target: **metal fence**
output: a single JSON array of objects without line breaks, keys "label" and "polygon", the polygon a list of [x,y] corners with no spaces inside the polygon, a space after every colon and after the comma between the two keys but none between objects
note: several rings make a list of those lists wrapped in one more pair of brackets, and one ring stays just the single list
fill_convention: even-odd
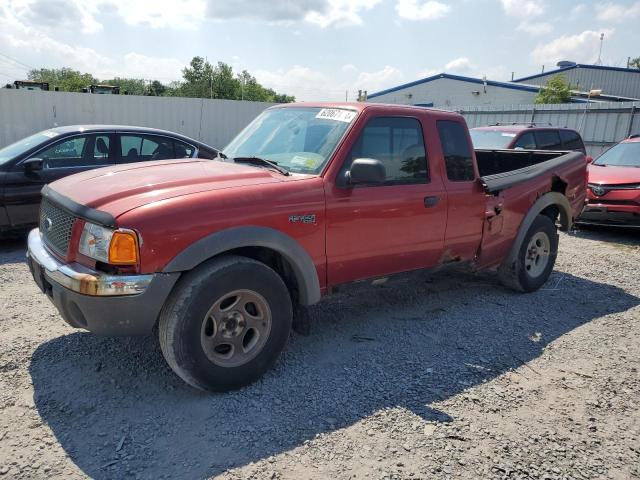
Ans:
[{"label": "metal fence", "polygon": [[187,135],[215,147],[223,147],[256,116],[271,104],[260,102],[164,97],[111,95],[0,89],[0,148],[36,132],[57,126],[80,124],[113,124],[143,126],[163,129]]},{"label": "metal fence", "polygon": [[632,103],[597,103],[546,105],[524,105],[497,107],[493,106],[481,107],[458,108],[455,110],[464,116],[470,128],[494,124],[527,123],[531,122],[541,126],[548,125],[573,128],[580,132],[585,142],[588,153],[593,156],[597,156],[612,145],[632,134],[640,134],[640,102]]}]

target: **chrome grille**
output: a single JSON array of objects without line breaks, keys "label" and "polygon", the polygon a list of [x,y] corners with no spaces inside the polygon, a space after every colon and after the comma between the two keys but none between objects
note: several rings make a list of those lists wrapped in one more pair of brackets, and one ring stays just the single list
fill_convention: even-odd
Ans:
[{"label": "chrome grille", "polygon": [[45,241],[48,245],[61,254],[66,255],[68,249],[75,217],[71,214],[45,199],[42,200],[40,211],[40,216],[39,227]]}]

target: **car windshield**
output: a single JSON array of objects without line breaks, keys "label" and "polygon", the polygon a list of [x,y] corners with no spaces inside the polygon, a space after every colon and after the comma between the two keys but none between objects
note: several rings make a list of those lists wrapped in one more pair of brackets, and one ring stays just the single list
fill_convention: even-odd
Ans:
[{"label": "car windshield", "polygon": [[471,129],[470,132],[474,148],[477,149],[506,149],[515,137],[515,133],[506,132],[495,130],[481,130]]},{"label": "car windshield", "polygon": [[0,150],[0,166],[10,161],[25,152],[33,148],[58,135],[56,132],[50,131],[43,131],[25,138],[7,146],[1,149]]},{"label": "car windshield", "polygon": [[236,158],[257,157],[274,162],[291,172],[313,174],[319,173],[328,161],[338,143],[357,114],[354,110],[331,108],[296,107],[294,108],[278,108],[266,110],[248,125],[222,152],[230,159]]},{"label": "car windshield", "polygon": [[620,143],[605,152],[592,163],[596,165],[640,167],[640,142],[630,142],[626,143]]}]

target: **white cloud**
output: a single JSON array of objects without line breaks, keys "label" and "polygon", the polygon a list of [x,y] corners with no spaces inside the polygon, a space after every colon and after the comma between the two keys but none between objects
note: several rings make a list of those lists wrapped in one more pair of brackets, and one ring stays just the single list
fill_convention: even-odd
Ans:
[{"label": "white cloud", "polygon": [[396,7],[395,7],[398,14],[401,18],[412,20],[435,20],[444,17],[450,12],[451,8],[449,5],[435,0],[397,0]]},{"label": "white cloud", "polygon": [[342,71],[349,74],[357,72],[358,70],[356,66],[352,64],[346,64],[341,67],[341,69]]},{"label": "white cloud", "polygon": [[341,27],[355,25],[361,25],[363,22],[359,12],[370,10],[383,0],[328,0],[328,7],[325,12],[311,11],[304,18],[306,21],[324,28],[331,26]]},{"label": "white cloud", "polygon": [[360,72],[355,86],[358,88],[362,88],[371,93],[396,85],[404,80],[404,74],[398,69],[387,65],[381,70],[373,72]]},{"label": "white cloud", "polygon": [[515,28],[519,31],[522,31],[530,35],[535,36],[541,36],[550,34],[553,30],[553,26],[547,22],[529,22],[523,21]]},{"label": "white cloud", "polygon": [[501,65],[485,67],[479,67],[466,57],[460,57],[447,62],[442,68],[430,68],[419,71],[416,78],[421,78],[430,77],[442,73],[447,73],[473,77],[480,78],[485,76],[489,79],[502,81],[508,79],[509,72],[505,66]]},{"label": "white cloud", "polygon": [[619,22],[630,19],[635,19],[640,17],[640,1],[637,1],[630,5],[625,5],[611,2],[602,4],[596,6],[596,15],[599,20],[613,22]]},{"label": "white cloud", "polygon": [[[46,63],[38,66],[51,67],[68,67],[90,73],[99,78],[126,77],[145,77],[152,76],[160,80],[169,81],[181,78],[181,69],[185,64],[177,59],[153,57],[133,52],[128,53],[120,57],[108,57],[91,48],[68,44],[57,40],[37,26],[29,26],[6,10],[0,10],[0,44],[11,49],[37,54],[42,58],[46,58]],[[10,74],[26,78],[26,68],[22,69],[14,68]]]},{"label": "white cloud", "polygon": [[304,21],[324,28],[332,26],[338,27],[356,25],[364,23],[359,13],[369,10],[378,4],[382,0],[300,0],[296,1],[286,0],[237,0],[233,2],[221,0],[208,0],[206,10],[207,16],[216,20],[237,19],[243,19],[272,24],[290,24]]},{"label": "white cloud", "polygon": [[444,68],[446,72],[463,72],[471,70],[475,68],[475,67],[467,57],[462,57],[452,60],[446,64]]},{"label": "white cloud", "polygon": [[341,101],[345,99],[345,93],[348,92],[349,99],[354,101],[358,90],[366,90],[371,93],[402,83],[404,77],[401,71],[391,66],[386,66],[380,70],[371,72],[349,69],[351,75],[358,72],[357,77],[352,81],[339,81],[320,72],[305,66],[296,65],[288,69],[282,69],[274,71],[264,70],[259,70],[255,72],[256,79],[264,85],[277,91],[293,95],[300,101]]},{"label": "white cloud", "polygon": [[197,28],[206,18],[221,21],[236,19],[248,20],[273,24],[292,24],[298,22],[310,23],[324,28],[363,24],[361,13],[370,10],[383,0],[234,0],[233,2],[225,0],[41,0],[13,0],[10,5],[16,16],[31,24],[51,28],[58,27],[73,28],[80,24],[84,33],[93,33],[103,28],[100,19],[103,14],[108,13],[117,15],[126,23],[133,26],[142,25],[154,28],[168,28],[191,29]]},{"label": "white cloud", "polygon": [[117,13],[128,25],[147,25],[154,28],[183,28],[191,29],[198,25],[204,17],[207,3],[203,0],[95,0],[91,2],[83,0],[83,5],[90,4],[94,9],[94,15],[98,14],[100,9],[109,8],[115,9]]},{"label": "white cloud", "polygon": [[570,16],[571,18],[575,18],[580,15],[585,11],[587,7],[584,3],[581,3],[576,5],[572,8],[570,12]]},{"label": "white cloud", "polygon": [[614,29],[606,29],[599,31],[588,30],[576,35],[564,35],[548,43],[539,45],[534,50],[531,54],[532,60],[538,64],[554,64],[562,60],[567,60],[586,63],[593,63],[598,59],[598,55],[600,44],[600,36],[602,32],[607,36],[614,34]]},{"label": "white cloud", "polygon": [[509,16],[521,18],[529,18],[538,16],[544,13],[546,8],[545,3],[541,0],[501,0],[502,5],[505,12]]}]

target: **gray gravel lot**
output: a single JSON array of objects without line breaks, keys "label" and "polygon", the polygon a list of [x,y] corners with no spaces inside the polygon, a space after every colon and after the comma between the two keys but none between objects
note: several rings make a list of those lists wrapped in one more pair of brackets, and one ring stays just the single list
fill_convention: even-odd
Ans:
[{"label": "gray gravel lot", "polygon": [[419,274],[378,287],[354,288],[324,300],[312,309],[312,334],[304,337],[295,334],[276,368],[254,386],[230,394],[206,395],[188,388],[165,365],[155,340],[102,338],[66,327],[48,300],[36,290],[24,261],[24,241],[0,243],[0,478],[209,478],[426,478],[640,478],[640,234],[591,230],[561,237],[557,268],[545,288],[533,294],[516,294],[500,286],[493,276],[446,272],[431,275]]}]

